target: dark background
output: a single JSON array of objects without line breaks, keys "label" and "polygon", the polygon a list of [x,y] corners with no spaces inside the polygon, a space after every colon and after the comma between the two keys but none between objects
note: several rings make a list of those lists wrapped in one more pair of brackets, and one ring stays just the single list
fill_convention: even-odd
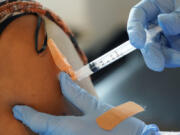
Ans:
[{"label": "dark background", "polygon": [[[162,72],[155,72],[148,69],[145,64],[142,57],[140,51],[136,50],[136,51],[121,59],[111,65],[92,76],[92,79],[98,94],[101,100],[105,101],[105,102],[116,106],[125,102],[130,101],[134,101],[139,104],[145,107],[146,111],[142,113],[137,115],[137,117],[143,120],[148,124],[153,123],[157,124],[161,130],[169,130],[167,131],[176,130],[180,130],[180,104],[179,106],[180,100],[180,69],[167,69]],[[119,44],[129,39],[125,30],[117,31],[117,32],[105,46],[102,50],[95,54],[96,53],[90,51],[86,52],[90,61],[110,50]]]}]

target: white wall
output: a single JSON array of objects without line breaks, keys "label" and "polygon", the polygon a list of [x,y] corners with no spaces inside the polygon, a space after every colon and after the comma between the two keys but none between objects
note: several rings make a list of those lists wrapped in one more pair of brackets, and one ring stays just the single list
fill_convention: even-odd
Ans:
[{"label": "white wall", "polygon": [[44,5],[47,7],[51,9],[61,16],[68,25],[78,31],[82,34],[81,38],[79,40],[80,44],[83,49],[88,49],[92,47],[90,45],[97,43],[97,44],[102,41],[106,42],[105,38],[106,39],[108,40],[109,34],[118,27],[125,27],[131,7],[136,4],[139,0],[38,0]]}]

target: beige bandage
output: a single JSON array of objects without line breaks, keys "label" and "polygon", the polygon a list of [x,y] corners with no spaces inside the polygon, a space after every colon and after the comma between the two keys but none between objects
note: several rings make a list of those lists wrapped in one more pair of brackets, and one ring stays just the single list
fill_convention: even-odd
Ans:
[{"label": "beige bandage", "polygon": [[111,130],[117,126],[119,124],[128,118],[137,114],[144,111],[144,108],[137,104],[133,102],[128,102],[126,103],[121,105],[113,108],[103,114],[96,119],[96,121],[99,127],[100,127],[106,130]]},{"label": "beige bandage", "polygon": [[67,73],[71,76],[72,80],[76,80],[77,79],[74,71],[72,68],[72,66],[70,65],[65,57],[60,51],[57,47],[53,40],[52,39],[48,39],[48,46],[54,61],[54,62],[58,68],[62,71],[66,72]]}]

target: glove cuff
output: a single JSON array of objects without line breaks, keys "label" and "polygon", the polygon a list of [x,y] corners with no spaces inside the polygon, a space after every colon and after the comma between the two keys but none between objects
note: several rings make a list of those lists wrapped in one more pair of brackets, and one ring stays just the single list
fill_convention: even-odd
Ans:
[{"label": "glove cuff", "polygon": [[141,135],[160,135],[158,126],[154,124],[150,124],[152,125],[147,125],[145,126]]}]

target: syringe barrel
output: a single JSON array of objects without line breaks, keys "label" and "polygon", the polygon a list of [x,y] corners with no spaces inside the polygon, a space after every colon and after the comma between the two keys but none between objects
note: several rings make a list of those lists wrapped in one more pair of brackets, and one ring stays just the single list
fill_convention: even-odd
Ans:
[{"label": "syringe barrel", "polygon": [[[91,62],[83,67],[77,71],[75,73],[79,81],[89,76],[98,71],[114,62],[119,59],[133,51],[137,49],[129,43],[131,42],[129,41],[126,42],[120,45],[114,49],[105,54]],[[156,34],[161,32],[163,30],[158,26],[146,31],[146,42],[152,41],[151,40]]]},{"label": "syringe barrel", "polygon": [[[128,41],[120,45],[114,49],[110,51],[102,56],[91,62],[90,62],[89,66],[90,64],[90,69],[94,72],[96,72],[112,63],[117,60],[128,54],[133,51],[137,49],[132,45],[131,45],[130,41]],[[156,34],[161,32],[162,30],[159,26],[155,26],[157,27],[154,27],[148,30],[144,30],[146,31],[146,42],[150,42],[148,41],[152,40],[152,38],[156,36]]]},{"label": "syringe barrel", "polygon": [[107,53],[95,60],[89,63],[90,67],[90,69],[94,72],[96,72],[112,63],[124,56],[133,51],[137,49],[131,45],[129,41],[128,41],[119,46]]}]

